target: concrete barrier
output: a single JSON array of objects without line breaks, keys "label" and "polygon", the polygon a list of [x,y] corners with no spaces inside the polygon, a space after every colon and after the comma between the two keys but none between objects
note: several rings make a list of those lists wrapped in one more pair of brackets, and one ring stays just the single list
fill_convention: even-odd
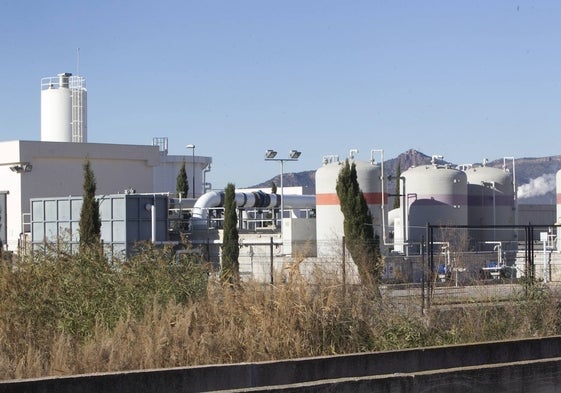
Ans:
[{"label": "concrete barrier", "polygon": [[322,393],[369,393],[374,392],[429,393],[443,392],[448,393],[495,393],[499,392],[520,393],[552,393],[561,391],[561,357],[553,360],[522,362],[497,365],[427,371],[415,373],[384,375],[368,377],[339,379],[289,385],[273,386],[236,390],[229,390],[230,393],[247,392]]},{"label": "concrete barrier", "polygon": [[255,388],[268,389],[264,387],[285,385],[286,390],[296,388],[295,384],[310,384],[320,386],[328,381],[341,383],[348,378],[361,383],[382,379],[390,381],[396,373],[402,375],[401,384],[412,378],[416,381],[425,373],[438,370],[438,374],[456,372],[469,374],[473,368],[479,370],[491,365],[501,365],[523,362],[519,367],[525,373],[523,364],[537,374],[539,370],[529,366],[550,359],[552,371],[560,368],[557,358],[561,356],[561,336],[547,338],[492,342],[464,345],[423,348],[407,350],[357,354],[268,362],[221,365],[96,374],[38,379],[7,381],[0,383],[0,392],[13,393],[72,392],[97,393],[109,391],[144,393],[157,391],[162,393],[189,392],[201,392]]}]

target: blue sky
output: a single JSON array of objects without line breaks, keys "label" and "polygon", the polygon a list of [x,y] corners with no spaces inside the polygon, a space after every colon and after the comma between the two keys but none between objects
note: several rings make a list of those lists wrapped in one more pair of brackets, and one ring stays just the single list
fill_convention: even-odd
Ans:
[{"label": "blue sky", "polygon": [[231,182],[243,188],[278,175],[279,164],[263,161],[264,150],[272,148],[285,158],[292,147],[302,151],[301,161],[285,164],[285,172],[318,169],[324,155],[336,154],[344,158],[352,148],[359,148],[359,159],[369,159],[371,149],[383,149],[386,158],[392,158],[412,147],[428,155],[439,154],[457,164],[512,156],[521,158],[561,154],[559,139],[561,123],[561,1],[329,1],[233,1],[116,1],[46,1],[0,0],[0,67],[4,88],[0,94],[0,140],[40,140],[40,78],[63,72],[77,73],[77,47],[80,51],[79,71],[88,85],[88,134],[89,142],[151,144],[153,137],[168,136],[171,154],[190,154],[185,145],[196,144],[196,155],[213,156],[214,166],[207,178],[217,189]]}]

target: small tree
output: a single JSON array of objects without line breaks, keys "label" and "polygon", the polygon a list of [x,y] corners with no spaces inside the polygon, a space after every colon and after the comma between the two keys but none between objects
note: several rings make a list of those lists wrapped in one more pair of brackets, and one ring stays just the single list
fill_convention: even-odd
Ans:
[{"label": "small tree", "polygon": [[364,196],[358,184],[356,168],[355,164],[350,165],[347,159],[345,164],[341,170],[338,177],[336,188],[341,210],[344,216],[344,231],[346,246],[350,253],[358,269],[363,284],[369,284],[377,287],[380,278],[381,270],[381,260],[379,250],[379,241],[374,235],[373,220]]},{"label": "small tree", "polygon": [[101,221],[99,211],[99,202],[95,199],[96,187],[96,183],[95,176],[91,168],[89,159],[86,160],[83,166],[84,175],[83,190],[83,202],[80,214],[79,230],[80,234],[80,250],[83,251],[87,248],[93,247],[99,244],[101,228]]},{"label": "small tree", "polygon": [[189,186],[185,165],[185,161],[183,161],[178,174],[177,176],[176,185],[176,191],[179,195],[181,197],[187,198],[189,190]]},{"label": "small tree", "polygon": [[221,282],[226,283],[235,284],[239,283],[239,237],[237,227],[237,217],[235,195],[235,186],[230,182],[225,189],[224,206],[223,242],[222,245],[222,261]]}]

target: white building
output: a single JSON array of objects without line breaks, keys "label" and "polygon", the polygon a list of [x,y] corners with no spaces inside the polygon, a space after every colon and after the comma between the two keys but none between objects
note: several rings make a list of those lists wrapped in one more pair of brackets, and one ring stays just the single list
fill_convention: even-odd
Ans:
[{"label": "white building", "polygon": [[[30,210],[30,198],[39,198],[69,196],[82,196],[83,166],[87,158],[95,175],[98,195],[123,193],[132,190],[138,193],[159,193],[164,192],[175,193],[176,179],[180,167],[183,161],[183,156],[169,156],[154,145],[127,145],[92,143],[52,142],[34,141],[0,141],[0,238],[5,249],[16,250],[22,234],[31,230],[25,225]],[[202,189],[202,170],[211,164],[211,157],[195,157],[195,189]],[[191,162],[187,159],[186,166],[191,186],[193,170]]]}]

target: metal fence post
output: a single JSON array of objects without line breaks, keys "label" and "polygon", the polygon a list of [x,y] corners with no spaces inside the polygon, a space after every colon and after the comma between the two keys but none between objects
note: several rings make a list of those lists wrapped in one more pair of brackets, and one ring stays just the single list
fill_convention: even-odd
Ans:
[{"label": "metal fence post", "polygon": [[274,269],[273,250],[273,246],[274,248],[273,241],[273,237],[270,237],[270,284],[273,285],[274,283]]}]

